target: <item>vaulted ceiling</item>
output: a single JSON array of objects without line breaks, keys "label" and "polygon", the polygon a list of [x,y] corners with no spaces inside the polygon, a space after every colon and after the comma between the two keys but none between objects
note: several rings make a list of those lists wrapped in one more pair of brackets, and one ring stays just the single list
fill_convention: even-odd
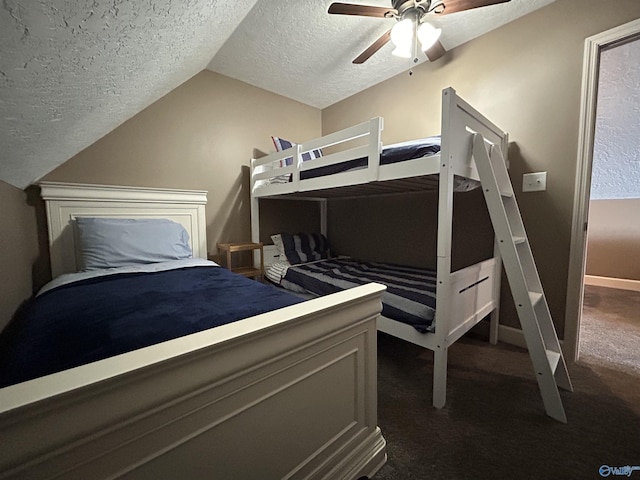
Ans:
[{"label": "vaulted ceiling", "polygon": [[[0,179],[19,188],[24,188],[103,136],[205,68],[318,108],[323,108],[409,69],[409,62],[390,55],[391,45],[387,45],[361,66],[350,62],[392,25],[393,19],[327,15],[328,0],[170,0],[56,0],[50,1],[4,0],[0,6]],[[506,3],[434,18],[432,23],[443,28],[441,43],[449,50],[555,0],[512,0]],[[364,0],[363,4],[390,6],[389,0]]]}]

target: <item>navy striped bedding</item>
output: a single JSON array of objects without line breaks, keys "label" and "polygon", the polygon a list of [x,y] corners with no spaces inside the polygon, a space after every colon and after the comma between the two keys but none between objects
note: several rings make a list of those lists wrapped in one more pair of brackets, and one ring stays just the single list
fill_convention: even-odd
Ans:
[{"label": "navy striped bedding", "polygon": [[301,233],[293,235],[281,232],[280,237],[286,258],[292,264],[297,264],[328,258],[329,246],[327,239],[321,233]]},{"label": "navy striped bedding", "polygon": [[387,288],[382,297],[383,308],[382,314],[386,317],[411,325],[423,333],[432,332],[435,314],[436,290],[436,272],[431,270],[372,262],[362,262],[345,258],[318,261],[294,266],[288,268],[282,282],[285,285],[292,284],[316,295],[325,295],[372,282],[384,284]]}]

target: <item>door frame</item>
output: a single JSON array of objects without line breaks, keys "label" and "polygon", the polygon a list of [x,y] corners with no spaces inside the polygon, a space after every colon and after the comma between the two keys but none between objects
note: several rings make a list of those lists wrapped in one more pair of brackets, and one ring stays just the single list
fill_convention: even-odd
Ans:
[{"label": "door frame", "polygon": [[578,145],[571,237],[565,316],[565,330],[564,337],[565,357],[573,363],[579,358],[580,323],[583,304],[584,280],[586,265],[586,251],[588,220],[596,114],[601,51],[629,42],[640,37],[640,18],[622,25],[585,39]]}]

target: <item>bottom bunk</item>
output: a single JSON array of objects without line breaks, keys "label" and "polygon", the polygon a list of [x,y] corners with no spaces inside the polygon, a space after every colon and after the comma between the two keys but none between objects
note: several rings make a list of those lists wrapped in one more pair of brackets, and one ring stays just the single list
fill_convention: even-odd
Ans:
[{"label": "bottom bunk", "polygon": [[[442,309],[447,315],[438,314],[436,306],[437,290],[437,272],[429,269],[356,260],[348,257],[320,258],[328,255],[328,250],[317,246],[327,244],[320,234],[280,234],[272,237],[276,246],[266,246],[267,258],[276,260],[269,263],[266,274],[268,279],[286,289],[304,296],[321,296],[352,288],[369,283],[379,283],[387,287],[382,296],[382,314],[378,319],[377,330],[435,351],[433,402],[437,408],[444,406],[446,395],[446,380],[447,348],[492,312],[497,312],[499,301],[500,261],[495,258],[490,258],[453,272],[445,292],[439,296],[449,303]],[[497,315],[491,315],[490,337],[491,343],[497,343]]]},{"label": "bottom bunk", "polygon": [[435,317],[436,277],[435,272],[431,270],[374,262],[359,261],[348,257],[340,257],[285,267],[280,285],[289,290],[320,296],[374,282],[383,284],[387,287],[382,296],[383,307],[382,315],[395,320],[409,324],[421,333],[432,332],[434,327],[433,322]]}]

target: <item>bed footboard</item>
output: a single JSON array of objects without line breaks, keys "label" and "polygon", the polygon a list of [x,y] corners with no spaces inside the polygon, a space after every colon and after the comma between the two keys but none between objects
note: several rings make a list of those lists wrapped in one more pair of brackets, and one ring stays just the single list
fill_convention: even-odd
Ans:
[{"label": "bed footboard", "polygon": [[380,311],[383,286],[371,284],[304,303],[49,376],[59,378],[62,385],[87,376],[80,370],[90,368],[108,371],[127,365],[128,371],[51,396],[44,396],[37,380],[0,390],[0,434],[4,446],[0,450],[0,478],[44,478],[87,479],[119,478],[136,479],[240,479],[273,478],[310,479],[350,479],[375,473],[386,460],[385,441],[377,425],[376,319]]}]

